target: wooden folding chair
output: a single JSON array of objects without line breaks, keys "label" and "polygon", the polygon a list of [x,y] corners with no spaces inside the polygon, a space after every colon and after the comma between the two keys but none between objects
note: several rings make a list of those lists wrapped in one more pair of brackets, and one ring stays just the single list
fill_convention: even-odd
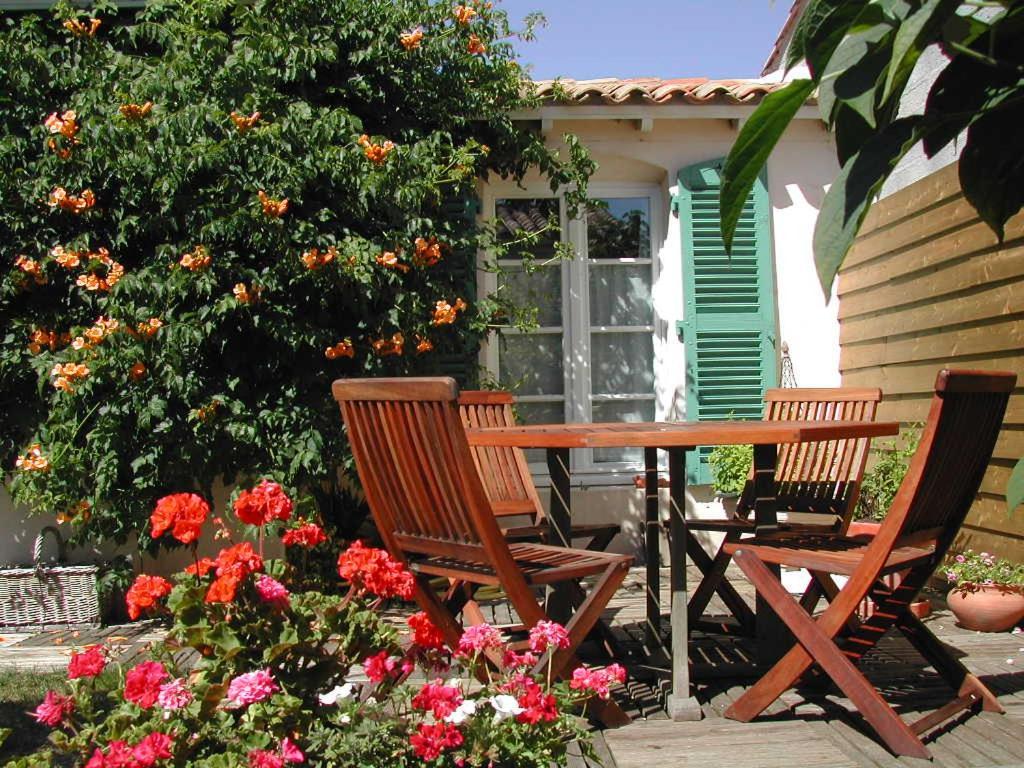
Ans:
[{"label": "wooden folding chair", "polygon": [[[846,531],[857,503],[869,447],[868,439],[848,439],[834,441],[779,445],[776,475],[776,497],[779,511],[805,513],[802,521],[782,520],[778,529],[780,536],[810,533],[842,533]],[[702,615],[716,591],[745,633],[753,634],[755,617],[749,606],[724,576],[732,557],[724,547],[754,532],[754,521],[750,518],[754,505],[753,480],[746,483],[732,518],[688,520],[687,554],[703,575],[688,604],[688,617],[691,627],[700,626]],[[774,421],[841,420],[874,421],[882,394],[878,388],[780,388],[766,390],[764,419]],[[724,541],[712,559],[691,531],[708,531],[724,533]],[[804,606],[812,610],[820,595],[817,583],[813,581],[804,598]],[[806,519],[807,513],[818,519]]]},{"label": "wooden folding chair", "polygon": [[[595,575],[596,582],[567,623],[569,646],[554,653],[551,662],[554,673],[562,676],[575,661],[575,652],[621,584],[633,557],[524,542],[510,542],[502,533],[472,457],[457,407],[458,389],[452,378],[343,379],[333,383],[333,395],[339,403],[360,479],[381,538],[392,555],[407,565],[416,577],[415,599],[443,633],[450,647],[456,648],[464,630],[457,616],[481,586],[501,586],[526,629],[549,618],[535,596],[535,587],[566,583],[580,591],[579,579]],[[592,701],[590,711],[609,726],[630,720],[613,702]],[[438,596],[430,583],[431,577],[446,577],[452,584],[445,599]],[[547,667],[547,656],[538,662],[537,672]]]},{"label": "wooden folding chair", "polygon": [[[874,535],[778,539],[756,537],[724,545],[747,577],[792,632],[798,643],[726,711],[726,717],[747,722],[756,717],[815,664],[839,687],[895,754],[926,758],[931,757],[919,736],[964,709],[978,705],[994,713],[1003,711],[995,697],[910,611],[910,604],[939,565],[971,506],[991,457],[1016,376],[1012,373],[944,370],[939,373],[929,416],[918,448],[892,506]],[[950,703],[909,725],[896,714],[856,666],[891,627],[897,627],[957,693]],[[803,567],[814,573],[843,574],[849,579],[834,595],[825,611],[816,620],[788,595],[767,564]],[[858,623],[853,615],[866,596],[876,603],[875,613]],[[902,578],[893,590],[882,577],[902,570]]]},{"label": "wooden folding chair", "polygon": [[[515,447],[475,446],[471,450],[487,494],[496,515],[500,517],[527,516],[531,522],[527,525],[514,525],[503,529],[509,539],[549,541],[550,530],[523,450]],[[514,399],[510,393],[501,391],[462,390],[459,396],[459,412],[465,427],[511,427],[516,425],[513,409]],[[573,524],[570,531],[571,539],[589,539],[586,549],[603,552],[622,528],[618,523]]]}]

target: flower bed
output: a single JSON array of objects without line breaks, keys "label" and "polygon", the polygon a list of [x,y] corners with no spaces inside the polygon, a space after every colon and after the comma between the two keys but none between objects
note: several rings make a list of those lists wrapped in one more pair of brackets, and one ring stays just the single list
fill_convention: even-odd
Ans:
[{"label": "flower bed", "polygon": [[[284,560],[264,560],[261,547],[267,535],[279,534],[289,547],[318,547],[325,541],[316,522],[292,519],[292,503],[280,485],[266,480],[234,500],[234,513],[253,535],[251,541],[234,542],[222,521],[213,518],[226,545],[215,558],[195,558],[195,542],[211,511],[205,500],[191,493],[161,498],[151,518],[153,537],[167,535],[193,547],[194,563],[171,580],[140,574],[126,596],[131,616],[167,613],[172,623],[165,642],[146,659],[117,675],[100,675],[108,665],[104,648],[98,645],[72,655],[68,671],[70,695],[49,692],[35,711],[36,720],[53,728],[50,747],[8,765],[34,766],[71,763],[89,768],[149,768],[156,766],[283,768],[287,765],[334,766],[545,766],[564,763],[568,743],[585,735],[578,714],[592,695],[608,698],[610,685],[624,678],[622,667],[578,668],[567,682],[551,679],[548,652],[568,644],[566,630],[556,623],[540,622],[518,653],[496,627],[484,624],[468,628],[453,649],[424,612],[412,613],[403,632],[383,621],[380,609],[385,600],[410,600],[417,586],[413,576],[386,552],[355,542],[338,557],[339,594],[296,590],[303,574]],[[427,682],[412,682],[412,675],[421,673]]]}]

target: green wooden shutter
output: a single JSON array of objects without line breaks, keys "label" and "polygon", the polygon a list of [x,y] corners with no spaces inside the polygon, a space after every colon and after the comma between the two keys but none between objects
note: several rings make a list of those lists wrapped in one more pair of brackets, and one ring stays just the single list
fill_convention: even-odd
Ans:
[{"label": "green wooden shutter", "polygon": [[[759,178],[744,207],[738,226],[731,256],[726,253],[720,236],[719,193],[722,159],[687,167],[678,172],[679,192],[673,203],[679,216],[683,243],[684,321],[678,325],[686,348],[687,419],[761,419],[764,389],[776,385],[777,369],[775,292],[768,196],[764,178]],[[689,482],[703,484],[712,482],[707,461],[710,447],[691,452],[688,467]]]},{"label": "green wooden shutter", "polygon": [[[454,377],[461,388],[475,388],[479,381],[479,339],[474,339],[455,349],[440,349],[437,354],[424,356],[424,361],[432,374]],[[447,271],[458,294],[475,303],[477,295],[476,270],[476,251],[472,249],[456,249],[438,266]],[[475,220],[478,209],[478,200],[468,196],[449,199],[443,203],[441,212],[444,219],[449,220],[463,218],[471,222]]]}]

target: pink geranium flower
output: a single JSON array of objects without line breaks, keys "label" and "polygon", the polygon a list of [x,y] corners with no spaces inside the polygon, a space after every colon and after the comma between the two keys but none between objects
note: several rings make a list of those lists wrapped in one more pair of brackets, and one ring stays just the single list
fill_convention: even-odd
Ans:
[{"label": "pink geranium flower", "polygon": [[368,657],[363,662],[364,670],[368,678],[375,683],[379,683],[389,676],[392,675],[398,666],[398,659],[389,655],[387,651],[382,651]]},{"label": "pink geranium flower", "polygon": [[248,753],[248,760],[249,768],[283,768],[284,764],[284,759],[276,753],[266,750],[253,750]]},{"label": "pink geranium flower", "polygon": [[286,610],[290,605],[290,594],[287,588],[283,584],[269,576],[265,575],[260,575],[255,582],[255,588],[261,600],[269,605],[276,610]]},{"label": "pink geranium flower", "polygon": [[230,682],[227,697],[236,707],[243,707],[264,700],[280,689],[268,670],[258,670],[253,672],[245,673],[235,678]]},{"label": "pink geranium flower", "polygon": [[540,621],[529,631],[529,642],[531,650],[535,653],[543,653],[549,648],[563,649],[569,647],[569,638],[568,633],[562,625],[551,621]]},{"label": "pink geranium flower", "polygon": [[466,628],[459,642],[459,654],[467,656],[493,649],[501,648],[504,644],[504,638],[496,627],[485,623]]},{"label": "pink geranium flower", "polygon": [[53,727],[60,725],[74,710],[74,702],[70,697],[59,694],[51,690],[47,692],[43,700],[33,713],[37,722]]},{"label": "pink geranium flower", "polygon": [[282,739],[280,746],[280,752],[281,756],[285,762],[294,763],[301,763],[305,761],[305,756],[301,749],[287,736]]},{"label": "pink geranium flower", "polygon": [[188,705],[192,701],[193,697],[184,678],[177,678],[160,686],[157,702],[162,709],[169,711],[178,710]]},{"label": "pink geranium flower", "polygon": [[603,669],[591,669],[582,666],[574,670],[570,684],[571,689],[591,692],[600,698],[607,700],[610,696],[610,686],[616,682],[624,682],[626,675],[625,670],[620,664],[613,664]]}]

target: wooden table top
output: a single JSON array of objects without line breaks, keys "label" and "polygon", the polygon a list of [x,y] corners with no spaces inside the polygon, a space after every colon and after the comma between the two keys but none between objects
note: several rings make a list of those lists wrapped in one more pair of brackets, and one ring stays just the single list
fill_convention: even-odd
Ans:
[{"label": "wooden table top", "polygon": [[531,448],[590,448],[609,447],[694,448],[700,446],[795,443],[890,436],[899,434],[899,422],[845,421],[734,421],[671,422],[627,422],[530,425],[511,427],[466,428],[469,445]]}]

